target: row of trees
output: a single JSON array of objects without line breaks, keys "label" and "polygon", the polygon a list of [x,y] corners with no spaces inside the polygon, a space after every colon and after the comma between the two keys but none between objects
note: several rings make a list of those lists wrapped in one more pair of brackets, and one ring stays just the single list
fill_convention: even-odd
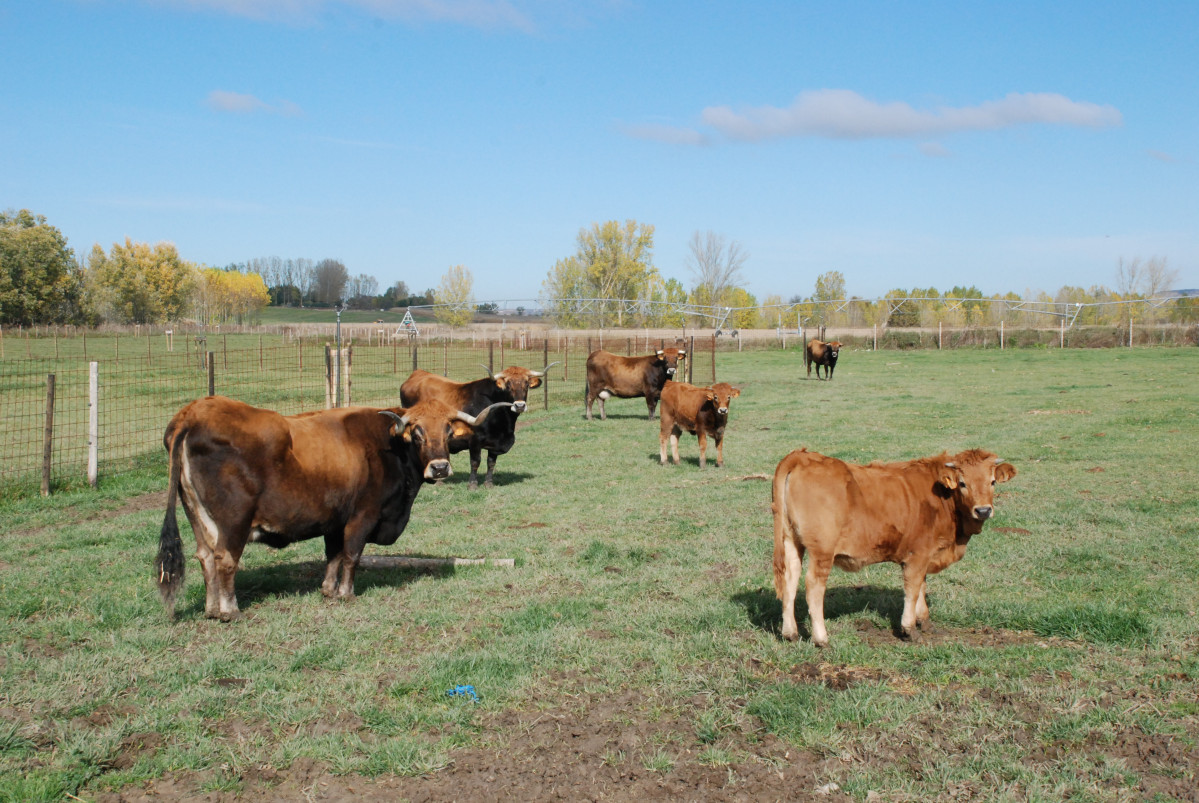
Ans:
[{"label": "row of trees", "polygon": [[[1011,320],[1039,302],[1077,305],[1079,324],[1119,323],[1129,317],[1118,305],[1092,306],[1106,302],[1153,299],[1174,284],[1178,274],[1162,259],[1120,261],[1116,271],[1117,289],[1064,287],[1053,297],[1044,293],[985,297],[976,287],[894,289],[877,301],[849,297],[844,274],[832,270],[818,275],[812,295],[758,299],[744,287],[743,269],[749,256],[739,244],[711,231],[692,235],[685,264],[693,279],[690,289],[677,279],[663,277],[653,263],[654,226],[631,221],[595,223],[578,232],[575,255],[556,261],[543,283],[543,306],[558,326],[642,326],[722,325],[729,329],[783,326],[868,326],[992,325]],[[339,260],[256,258],[219,269],[184,261],[172,244],[117,243],[108,252],[94,245],[85,264],[76,258],[65,237],[42,217],[23,210],[0,213],[0,324],[69,323],[154,323],[190,318],[206,323],[254,323],[265,305],[331,305],[341,301],[360,309],[437,304],[436,318],[451,326],[463,325],[486,306],[475,304],[471,272],[460,264],[449,269],[437,287],[414,295],[402,280],[378,295],[378,280],[364,273],[353,277]],[[1164,317],[1178,321],[1199,321],[1199,299],[1186,299],[1159,313],[1152,304],[1142,305],[1141,321]],[[1028,323],[1044,322],[1033,312]],[[686,312],[685,304],[705,311]],[[721,308],[714,320],[709,310]]]},{"label": "row of trees", "polygon": [[157,323],[191,317],[206,323],[253,322],[270,299],[260,276],[212,268],[183,260],[173,244],[115,243],[107,253],[98,244],[93,247],[85,263],[78,259],[59,230],[47,223],[44,217],[25,211],[0,213],[0,321],[3,325],[130,323]]}]

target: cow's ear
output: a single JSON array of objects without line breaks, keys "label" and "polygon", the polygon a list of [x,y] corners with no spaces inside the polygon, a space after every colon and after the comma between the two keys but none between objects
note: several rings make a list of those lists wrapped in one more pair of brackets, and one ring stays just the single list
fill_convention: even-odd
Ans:
[{"label": "cow's ear", "polygon": [[715,402],[718,401],[718,394],[714,391],[708,388],[706,395],[707,400]]},{"label": "cow's ear", "polygon": [[741,388],[733,388],[730,394],[730,398],[738,398],[741,394]]},{"label": "cow's ear", "polygon": [[534,376],[530,376],[529,383],[529,389],[532,389],[538,387],[542,384],[542,379],[538,376],[532,375]]},{"label": "cow's ear", "polygon": [[994,476],[995,482],[1006,482],[1015,477],[1017,472],[1014,466],[1005,462],[1000,462],[995,466]]},{"label": "cow's ear", "polygon": [[946,488],[950,490],[954,490],[958,487],[957,470],[955,463],[947,462],[941,467],[939,475],[938,482]]},{"label": "cow's ear", "polygon": [[458,419],[450,420],[450,425],[452,432],[452,437],[459,438],[470,437],[473,433],[473,427],[469,424]]}]

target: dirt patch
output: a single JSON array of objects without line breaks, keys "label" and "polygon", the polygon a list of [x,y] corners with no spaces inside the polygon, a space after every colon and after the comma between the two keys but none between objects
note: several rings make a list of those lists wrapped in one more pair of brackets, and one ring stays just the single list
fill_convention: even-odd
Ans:
[{"label": "dirt patch", "polygon": [[[237,792],[200,792],[218,775],[216,770],[205,773],[179,772],[94,799],[102,803],[196,800],[219,802],[238,800],[279,801],[302,800],[340,801],[547,800],[713,800],[746,801],[812,798],[839,760],[792,748],[750,723],[722,731],[716,739],[705,744],[696,735],[696,716],[710,704],[704,695],[662,709],[668,701],[653,700],[634,690],[610,695],[565,695],[569,703],[545,709],[497,712],[483,723],[483,746],[452,752],[447,768],[418,777],[332,775],[321,763],[299,758],[287,769],[251,768],[241,774]],[[834,789],[818,799],[838,803],[852,799]]]},{"label": "dirt patch", "polygon": [[11,538],[34,538],[54,532],[67,524],[75,525],[93,521],[101,521],[151,510],[165,511],[167,492],[164,490],[133,497],[126,500],[118,507],[95,512],[48,527],[13,531],[7,534]]}]

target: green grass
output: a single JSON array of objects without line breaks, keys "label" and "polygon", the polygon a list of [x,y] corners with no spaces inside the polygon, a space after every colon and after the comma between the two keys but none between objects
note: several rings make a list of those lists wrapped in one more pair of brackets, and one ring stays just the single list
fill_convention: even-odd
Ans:
[{"label": "green grass", "polygon": [[[280,552],[251,545],[237,579],[244,620],[227,626],[202,618],[204,590],[197,564],[191,560],[176,623],[166,621],[150,576],[162,510],[120,511],[128,498],[166,487],[160,463],[106,480],[99,489],[0,501],[0,702],[0,800],[53,800],[94,795],[165,775],[197,770],[209,780],[200,793],[246,791],[244,772],[313,758],[335,773],[416,775],[446,768],[461,747],[503,743],[493,724],[500,714],[560,705],[570,695],[642,694],[647,707],[622,715],[650,720],[681,711],[664,740],[629,753],[613,748],[593,760],[668,775],[686,759],[720,770],[733,766],[764,732],[823,757],[888,756],[904,744],[921,746],[921,759],[833,763],[828,779],[859,800],[871,791],[928,800],[951,788],[1016,799],[1137,797],[1139,775],[1102,751],[1131,730],[1196,746],[1199,624],[1199,504],[1192,465],[1199,448],[1199,349],[1127,351],[845,352],[832,382],[805,381],[796,351],[720,354],[718,377],[744,388],[733,406],[723,469],[697,469],[695,438],[683,438],[681,467],[659,467],[657,423],[646,422],[641,400],[611,401],[608,422],[583,421],[581,401],[526,413],[516,449],[499,460],[494,490],[468,492],[462,454],[447,485],[423,488],[396,553],[516,558],[516,568],[466,568],[438,573],[360,570],[355,603],[330,603],[318,593],[324,548],[314,540]],[[780,614],[769,573],[771,531],[769,475],[786,452],[802,446],[850,460],[897,460],[977,446],[997,451],[1020,471],[997,495],[997,515],[959,563],[928,581],[932,618],[949,634],[912,646],[892,636],[902,606],[900,568],[889,564],[832,576],[826,606],[832,649],[779,640]],[[803,681],[795,666],[824,663],[854,680],[846,686]],[[445,696],[446,689],[469,682],[479,692],[478,704]],[[1064,758],[1029,762],[1029,750],[1053,747]]]}]

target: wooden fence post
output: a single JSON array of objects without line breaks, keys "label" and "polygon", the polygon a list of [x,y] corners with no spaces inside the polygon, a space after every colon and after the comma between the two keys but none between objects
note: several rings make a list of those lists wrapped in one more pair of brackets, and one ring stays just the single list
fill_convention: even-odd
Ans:
[{"label": "wooden fence post", "polygon": [[693,373],[695,353],[695,339],[693,334],[690,339],[690,346],[687,353],[687,383],[693,383]]},{"label": "wooden fence post", "polygon": [[88,445],[87,478],[89,485],[93,488],[97,487],[98,477],[98,362],[89,362],[89,376],[88,391],[89,395],[88,408]]},{"label": "wooden fence post", "polygon": [[325,347],[325,353],[326,375],[325,379],[326,391],[325,409],[332,409],[334,404],[334,396],[332,354],[331,346],[327,343]]},{"label": "wooden fence post", "polygon": [[47,375],[47,386],[43,448],[43,458],[41,492],[41,496],[49,496],[50,490],[52,456],[56,376],[53,372]]},{"label": "wooden fence post", "polygon": [[716,338],[714,333],[711,339],[711,362],[712,366],[711,373],[711,379],[712,383],[716,383]]},{"label": "wooden fence post", "polygon": [[488,366],[489,374],[493,376],[495,372],[494,365],[494,341],[488,339]]},{"label": "wooden fence post", "polygon": [[[547,372],[547,376],[543,377],[543,383],[544,409],[548,411],[549,381],[549,377]],[[548,358],[549,354],[548,343],[548,336],[543,341],[543,366],[548,366],[549,362]]]},{"label": "wooden fence post", "polygon": [[214,352],[210,351],[206,355],[208,386],[208,395],[215,395],[215,356]]}]

